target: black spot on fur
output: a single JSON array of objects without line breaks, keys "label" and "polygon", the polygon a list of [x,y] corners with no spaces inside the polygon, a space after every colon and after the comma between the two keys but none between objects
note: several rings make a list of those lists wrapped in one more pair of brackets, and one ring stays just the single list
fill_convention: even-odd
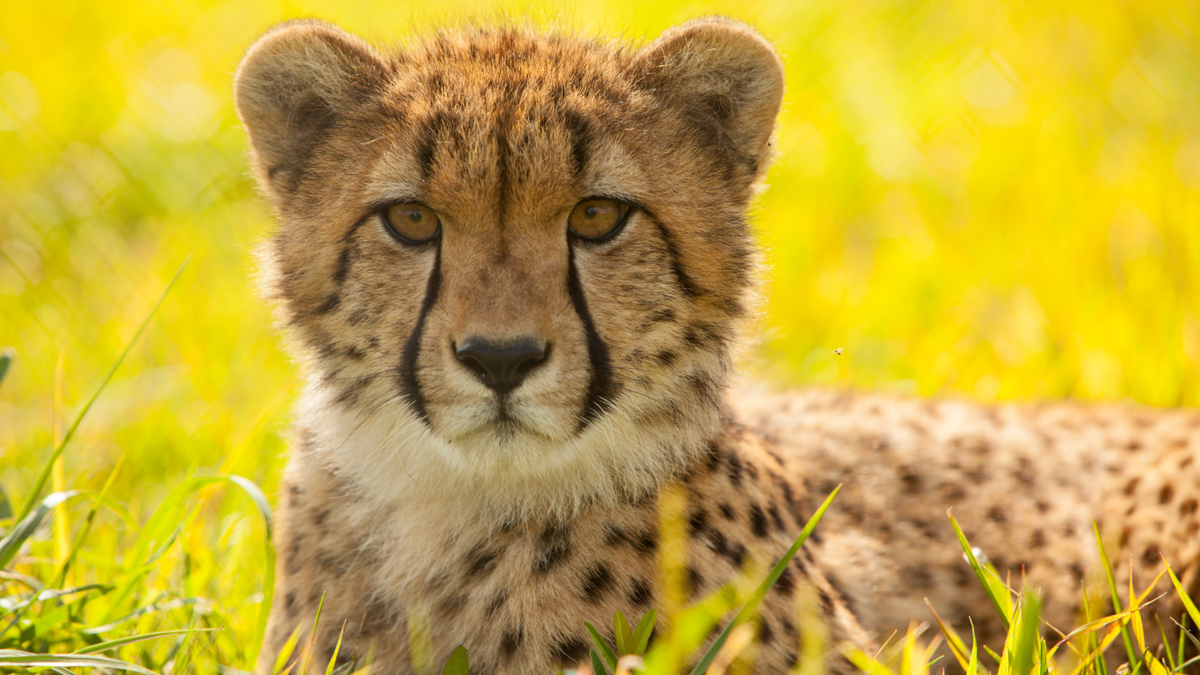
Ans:
[{"label": "black spot on fur", "polygon": [[648,605],[652,599],[652,592],[648,583],[642,579],[635,578],[632,583],[632,587],[628,595],[628,600],[632,605],[640,607]]},{"label": "black spot on fur", "polygon": [[741,485],[742,471],[743,467],[738,457],[731,453],[727,458],[727,475],[732,485],[736,487]]},{"label": "black spot on fur", "polygon": [[505,631],[501,643],[501,651],[503,656],[506,660],[511,658],[520,646],[523,641],[523,629],[519,624],[515,629]]},{"label": "black spot on fur", "polygon": [[1036,549],[1044,547],[1046,542],[1044,533],[1041,529],[1037,529],[1031,534],[1030,547]]},{"label": "black spot on fur", "polygon": [[587,654],[587,646],[584,641],[577,637],[566,637],[555,643],[551,648],[551,659],[556,665],[563,666],[572,666],[577,664],[583,660]]},{"label": "black spot on fur", "polygon": [[698,373],[691,373],[686,378],[689,385],[698,398],[709,404],[714,404],[718,402],[718,398],[716,394],[716,388],[711,379]]},{"label": "black spot on fur", "polygon": [[700,296],[702,292],[688,276],[683,266],[679,250],[672,236],[662,223],[654,221],[667,250],[670,260],[671,269],[679,287],[687,297],[694,299]]},{"label": "black spot on fur", "polygon": [[657,532],[653,530],[647,530],[642,532],[634,534],[629,541],[634,550],[644,556],[651,556],[657,551]]},{"label": "black spot on fur", "polygon": [[758,633],[758,640],[761,644],[768,645],[772,643],[774,638],[774,634],[768,619],[764,617],[760,622]]},{"label": "black spot on fur", "polygon": [[443,599],[439,604],[438,609],[442,612],[451,616],[456,615],[465,606],[469,599],[467,595],[463,594],[453,594]]},{"label": "black spot on fur", "polygon": [[323,529],[332,509],[326,508],[316,512],[313,518],[313,524],[319,528]]},{"label": "black spot on fur", "polygon": [[795,589],[795,580],[792,573],[791,568],[785,567],[772,590],[777,590],[786,597],[791,597]]},{"label": "black spot on fur", "polygon": [[648,320],[655,323],[662,322],[674,322],[676,319],[676,314],[671,308],[662,308],[651,312],[648,316]]},{"label": "black spot on fur", "polygon": [[751,529],[754,535],[760,538],[767,536],[767,522],[765,514],[758,505],[752,505],[749,511]]},{"label": "black spot on fur", "polygon": [[569,537],[569,531],[564,527],[548,526],[539,537],[542,548],[541,554],[536,561],[533,570],[535,575],[543,575],[566,560],[571,552],[571,545]]},{"label": "black spot on fur", "polygon": [[1159,495],[1159,504],[1167,504],[1172,501],[1174,494],[1174,490],[1173,485],[1168,483],[1161,488]]},{"label": "black spot on fur", "polygon": [[785,525],[775,504],[770,504],[767,511],[776,529],[780,531],[785,530]]},{"label": "black spot on fur", "polygon": [[340,294],[334,293],[327,297],[325,301],[314,310],[314,313],[318,315],[324,315],[330,313],[340,305]]},{"label": "black spot on fur", "polygon": [[1144,550],[1142,556],[1142,561],[1145,566],[1154,566],[1160,559],[1160,555],[1158,546],[1150,543]]},{"label": "black spot on fur", "polygon": [[[339,255],[333,276],[333,280],[339,287],[343,284],[348,275],[351,259],[351,245],[347,244],[342,249]],[[354,229],[358,229],[356,224]]]},{"label": "black spot on fur", "polygon": [[302,537],[296,537],[290,544],[286,556],[285,565],[288,573],[292,575],[297,575],[302,571],[303,567],[300,556]]},{"label": "black spot on fur", "polygon": [[504,552],[503,547],[497,548],[487,548],[485,543],[481,542],[471,549],[466,556],[466,560],[468,569],[467,574],[468,578],[485,577],[495,569],[499,558]]},{"label": "black spot on fur", "polygon": [[589,568],[584,578],[581,589],[585,598],[593,604],[599,602],[613,586],[614,580],[608,568],[601,562]]},{"label": "black spot on fur", "polygon": [[677,362],[678,358],[675,352],[663,349],[655,354],[654,358],[657,363],[665,367],[671,367]]},{"label": "black spot on fur", "polygon": [[687,565],[686,572],[691,594],[696,594],[700,592],[704,583],[704,578],[692,565]]},{"label": "black spot on fur", "polygon": [[294,618],[298,611],[296,594],[294,590],[292,591],[288,591],[285,597],[285,606],[287,614],[290,618]]},{"label": "black spot on fur", "polygon": [[485,609],[485,617],[492,618],[506,602],[508,598],[508,593],[506,589],[501,589],[491,599]]},{"label": "black spot on fur", "polygon": [[693,536],[697,536],[705,532],[708,528],[708,516],[707,511],[703,509],[699,509],[689,516],[689,533]]},{"label": "black spot on fur", "polygon": [[719,509],[722,516],[724,519],[731,521],[735,520],[736,514],[731,505],[726,502],[724,502],[719,505]]}]

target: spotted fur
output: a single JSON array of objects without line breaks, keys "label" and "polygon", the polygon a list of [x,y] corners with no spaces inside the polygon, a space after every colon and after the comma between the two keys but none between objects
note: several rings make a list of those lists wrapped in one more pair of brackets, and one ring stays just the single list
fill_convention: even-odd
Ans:
[{"label": "spotted fur", "polygon": [[[262,252],[263,279],[308,376],[279,507],[277,586],[259,668],[267,672],[294,627],[310,619],[325,595],[316,656],[327,658],[344,626],[343,659],[372,658],[386,672],[413,672],[408,624],[427,624],[437,664],[463,643],[476,673],[543,673],[586,657],[585,621],[606,627],[618,609],[633,617],[665,601],[656,570],[662,552],[655,507],[665,485],[681,485],[687,497],[687,582],[695,596],[715,589],[749,564],[777,559],[834,483],[846,482],[848,492],[819,534],[776,585],[763,607],[755,671],[786,673],[804,651],[794,618],[810,594],[837,641],[864,645],[925,612],[918,599],[926,594],[957,621],[990,613],[957,561],[939,509],[954,503],[985,545],[1001,551],[1042,489],[1070,473],[1043,511],[1048,528],[1020,562],[1067,604],[1075,570],[1091,564],[1082,542],[1090,513],[1124,534],[1117,551],[1159,549],[1195,579],[1195,479],[1165,486],[1148,476],[1116,490],[1134,507],[1114,507],[1081,466],[1112,483],[1131,462],[1089,451],[1090,421],[1070,412],[1079,433],[1065,435],[1049,465],[1037,445],[1052,425],[1034,413],[967,406],[830,395],[741,395],[735,414],[725,396],[739,327],[752,301],[756,257],[745,212],[766,167],[783,84],[781,63],[770,45],[749,27],[721,18],[687,22],[640,49],[510,28],[450,30],[388,55],[328,24],[306,21],[277,26],[250,48],[237,73],[235,92],[259,184],[277,212],[281,227]],[[479,338],[496,344],[541,343],[546,354],[512,392],[495,392],[456,356],[457,345]],[[624,228],[605,241],[585,241],[568,233],[567,214],[590,196],[620,200],[632,206]],[[442,227],[431,240],[416,244],[391,236],[382,215],[388,204],[419,202],[437,213]],[[1164,463],[1195,455],[1196,418],[1139,410],[1135,414],[1175,430]],[[1183,517],[1171,543],[1113,509],[1140,507],[1152,491],[1154,513]],[[964,411],[948,418],[928,412],[941,406]]]}]

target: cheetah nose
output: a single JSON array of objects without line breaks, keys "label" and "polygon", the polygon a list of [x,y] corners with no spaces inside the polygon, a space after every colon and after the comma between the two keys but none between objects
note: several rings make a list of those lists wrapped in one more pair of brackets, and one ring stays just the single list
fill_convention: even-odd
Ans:
[{"label": "cheetah nose", "polygon": [[455,357],[466,366],[479,375],[485,385],[502,395],[516,389],[522,382],[531,370],[548,358],[549,345],[535,340],[527,340],[509,344],[497,344],[471,337],[455,349]]}]

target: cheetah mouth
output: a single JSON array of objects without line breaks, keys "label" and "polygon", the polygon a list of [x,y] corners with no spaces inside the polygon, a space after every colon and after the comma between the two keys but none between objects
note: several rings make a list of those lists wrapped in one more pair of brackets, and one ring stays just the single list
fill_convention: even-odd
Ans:
[{"label": "cheetah mouth", "polygon": [[513,446],[526,441],[544,442],[559,440],[524,413],[500,396],[501,399],[489,413],[478,416],[453,434],[447,435],[450,440],[460,443],[483,443],[492,445]]}]

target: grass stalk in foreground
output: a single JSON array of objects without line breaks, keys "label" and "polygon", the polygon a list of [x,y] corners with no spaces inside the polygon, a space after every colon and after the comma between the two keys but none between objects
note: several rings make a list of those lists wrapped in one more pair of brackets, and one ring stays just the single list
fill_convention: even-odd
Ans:
[{"label": "grass stalk in foreground", "polygon": [[58,442],[48,461],[30,491],[21,510],[17,516],[18,521],[24,519],[32,511],[40,493],[51,474],[56,463],[82,421],[140,337],[180,277],[190,261],[190,255],[181,265],[137,330],[92,395],[78,413],[71,425]]}]

